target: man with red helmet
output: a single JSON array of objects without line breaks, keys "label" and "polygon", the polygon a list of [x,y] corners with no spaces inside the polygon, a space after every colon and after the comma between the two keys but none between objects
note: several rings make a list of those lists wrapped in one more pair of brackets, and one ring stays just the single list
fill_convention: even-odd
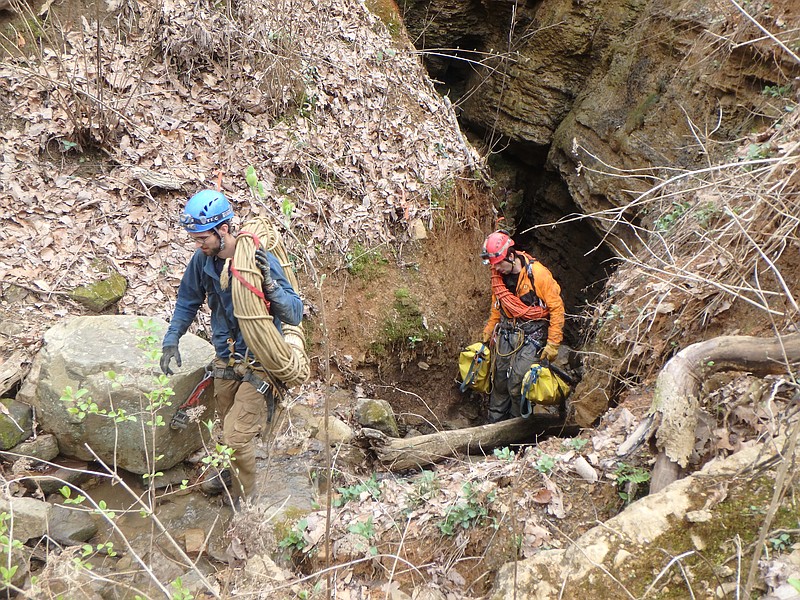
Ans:
[{"label": "man with red helmet", "polygon": [[557,357],[558,349],[563,337],[564,309],[560,287],[546,267],[527,253],[515,249],[513,240],[506,231],[495,231],[486,238],[481,256],[485,264],[491,265],[492,301],[490,315],[483,332],[483,342],[493,343],[494,361],[494,375],[489,407],[489,422],[497,422],[520,415],[519,401],[523,378],[534,362],[541,360],[552,361]]}]

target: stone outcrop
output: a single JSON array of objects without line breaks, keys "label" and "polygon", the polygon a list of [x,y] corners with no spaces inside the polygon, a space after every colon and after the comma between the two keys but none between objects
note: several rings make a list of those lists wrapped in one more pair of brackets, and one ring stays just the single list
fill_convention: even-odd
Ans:
[{"label": "stone outcrop", "polygon": [[[622,591],[626,586],[636,592],[635,585],[652,582],[655,564],[661,565],[670,561],[657,548],[664,546],[666,538],[670,537],[669,547],[675,555],[685,551],[689,554],[706,546],[710,555],[714,530],[724,531],[740,524],[741,514],[730,508],[737,500],[726,501],[724,478],[746,470],[774,448],[772,441],[748,448],[724,460],[710,463],[699,473],[673,483],[662,491],[639,500],[605,523],[589,530],[564,549],[543,550],[531,558],[506,564],[499,572],[491,599],[496,600],[513,597],[541,600],[557,598],[602,598],[635,597]],[[717,583],[724,586],[737,576],[732,569],[727,576],[719,575]],[[654,556],[645,555],[652,548]]]},{"label": "stone outcrop", "polygon": [[[148,405],[158,404],[157,392],[160,388],[158,367],[141,347],[143,338],[149,336],[157,348],[167,324],[162,320],[127,316],[94,316],[62,321],[45,333],[43,348],[37,356],[31,374],[16,398],[35,407],[38,421],[42,429],[56,435],[61,454],[90,462],[95,454],[107,464],[140,474],[166,469],[180,462],[202,445],[203,428],[190,426],[183,430],[171,430],[169,423],[178,406],[186,399],[203,374],[204,368],[214,356],[213,346],[190,333],[181,339],[182,366],[167,382],[175,395],[166,399],[170,404],[148,409]],[[146,331],[136,326],[141,320],[152,325]],[[202,401],[206,403],[211,396],[207,390]]]},{"label": "stone outcrop", "polygon": [[[489,134],[496,147],[505,147],[523,163],[560,173],[580,211],[588,213],[629,204],[635,192],[645,190],[666,173],[659,168],[695,169],[725,155],[725,142],[759,130],[784,114],[785,94],[790,93],[792,78],[800,75],[800,65],[753,24],[732,3],[707,0],[702,2],[626,0],[547,0],[535,3],[455,0],[413,1],[406,4],[406,25],[418,47],[457,49],[443,52],[460,58],[446,61],[434,50],[427,62],[433,77],[442,80],[459,102],[462,123],[475,130]],[[798,15],[791,2],[751,3],[748,10],[763,26],[779,34],[797,25]],[[641,170],[624,178],[617,169]],[[608,227],[596,220],[599,229]]]}]

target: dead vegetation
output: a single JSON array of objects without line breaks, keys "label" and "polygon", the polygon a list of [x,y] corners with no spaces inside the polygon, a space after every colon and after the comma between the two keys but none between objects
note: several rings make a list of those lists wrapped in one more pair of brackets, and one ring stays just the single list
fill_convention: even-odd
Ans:
[{"label": "dead vegetation", "polygon": [[[49,20],[45,36],[28,24],[6,40],[11,59],[0,66],[0,92],[16,109],[0,133],[0,184],[6,194],[0,239],[13,250],[0,259],[4,304],[19,303],[34,329],[3,332],[9,347],[35,348],[39,328],[78,309],[59,301],[64,290],[93,277],[92,258],[104,256],[127,278],[131,287],[120,309],[163,315],[189,253],[174,237],[176,209],[187,193],[224,171],[224,190],[240,203],[242,219],[263,209],[282,216],[313,259],[328,253],[344,261],[356,238],[369,245],[405,238],[414,226],[430,227],[441,213],[436,194],[474,160],[456,133],[453,115],[424,81],[417,60],[397,45],[359,3],[336,2],[302,12],[291,2],[244,5],[165,3],[158,12],[128,13],[124,44],[118,43],[119,29],[90,18],[72,32]],[[647,455],[626,456],[627,472],[615,450],[635,428],[638,419],[623,407],[607,415],[604,429],[561,447],[561,440],[513,455],[511,449],[477,463],[455,463],[408,478],[389,476],[373,485],[342,472],[336,497],[352,496],[329,522],[323,510],[288,522],[284,535],[294,562],[268,572],[229,570],[230,581],[258,593],[314,594],[325,577],[342,594],[358,594],[370,580],[385,582],[387,593],[402,583],[421,584],[454,594],[486,594],[498,564],[571,543],[586,523],[611,515],[642,492]],[[725,329],[732,320],[741,334],[783,333],[797,318],[798,113],[785,113],[781,128],[743,144],[726,164],[665,178],[627,207],[591,216],[605,221],[611,236],[632,210],[644,217],[637,231],[640,247],[629,249],[591,323],[596,336],[586,358],[586,389],[616,400],[621,387],[647,384],[666,359],[688,343]],[[699,455],[726,453],[774,430],[775,399],[787,403],[787,382],[770,384],[769,403],[743,408],[737,397],[747,381],[719,386],[709,396],[719,413],[705,422]],[[265,550],[256,525],[267,519],[261,513],[243,516],[240,526],[248,558]],[[269,205],[249,204],[243,173],[248,164],[257,164]],[[333,529],[331,553],[320,554],[328,525]],[[312,37],[298,35],[312,21],[319,25]],[[71,555],[51,569],[61,577]],[[560,521],[573,514],[582,516],[563,528]],[[36,50],[19,42],[36,38]]]},{"label": "dead vegetation", "polygon": [[[702,170],[679,172],[658,183],[627,206],[593,215],[617,242],[616,227],[634,231],[637,247],[622,247],[621,266],[607,284],[606,295],[593,314],[588,330],[595,332],[585,359],[587,385],[603,387],[607,397],[592,393],[584,404],[577,406],[580,425],[591,423],[624,387],[650,382],[668,359],[688,344],[720,334],[777,335],[792,330],[800,312],[796,299],[800,217],[798,159],[800,121],[792,103],[770,130],[743,143],[729,160]],[[628,216],[633,212],[641,216],[641,225],[631,227]]]}]

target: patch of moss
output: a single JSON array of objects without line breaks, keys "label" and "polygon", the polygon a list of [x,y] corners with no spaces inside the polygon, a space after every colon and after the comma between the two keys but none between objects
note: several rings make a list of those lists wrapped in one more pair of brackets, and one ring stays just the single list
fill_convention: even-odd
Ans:
[{"label": "patch of moss", "polygon": [[[663,576],[647,597],[660,600],[684,599],[690,596],[681,569],[687,574],[695,597],[713,597],[718,587],[736,576],[739,558],[742,565],[749,565],[762,523],[773,494],[774,480],[766,476],[754,479],[743,479],[732,482],[718,478],[709,478],[703,482],[704,491],[692,495],[695,511],[704,508],[706,501],[727,483],[727,497],[709,510],[713,517],[706,522],[690,523],[676,523],[665,533],[646,546],[637,549],[625,548],[634,555],[617,567],[609,570],[618,582],[601,575],[585,579],[578,586],[568,586],[567,591],[574,597],[594,597],[601,598],[622,597],[620,583],[635,597],[642,597],[660,573],[674,557],[691,551],[671,566],[672,573]],[[771,525],[771,531],[797,529],[799,516],[790,499],[785,499],[779,508]],[[614,548],[608,555],[614,556],[618,549]]]},{"label": "patch of moss", "polygon": [[403,31],[402,19],[397,5],[394,0],[366,0],[365,4],[369,11],[380,19],[386,27],[393,39],[396,40],[400,37]]},{"label": "patch of moss", "polygon": [[393,314],[388,317],[384,325],[385,338],[386,344],[394,349],[407,349],[414,350],[424,345],[435,344],[441,344],[446,336],[444,330],[440,327],[431,327],[426,321],[419,307],[416,299],[412,297],[408,289],[400,288],[395,291],[395,300],[393,306]]},{"label": "patch of moss", "polygon": [[346,267],[349,272],[356,277],[365,281],[371,281],[379,278],[385,271],[385,266],[389,261],[383,256],[377,248],[369,249],[358,242],[353,244],[352,250],[346,254]]},{"label": "patch of moss", "polygon": [[87,285],[75,288],[69,292],[70,298],[82,304],[91,310],[98,313],[108,308],[122,298],[127,288],[127,281],[123,276],[114,271],[106,278]]}]

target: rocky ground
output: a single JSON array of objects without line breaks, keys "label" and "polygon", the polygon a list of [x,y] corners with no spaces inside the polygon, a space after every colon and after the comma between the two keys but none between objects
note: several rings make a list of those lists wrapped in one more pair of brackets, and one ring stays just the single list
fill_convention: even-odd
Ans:
[{"label": "rocky ground", "polygon": [[[362,397],[390,399],[404,432],[478,424],[485,407],[459,394],[453,382],[456,351],[480,329],[486,308],[486,275],[474,253],[492,224],[491,192],[481,158],[463,141],[451,107],[435,93],[392,11],[378,3],[382,20],[356,2],[286,2],[223,7],[211,4],[110,5],[91,18],[82,4],[11,5],[17,12],[1,12],[3,62],[0,66],[0,105],[13,107],[0,116],[0,238],[6,251],[0,259],[0,326],[5,364],[25,367],[41,345],[43,332],[61,318],[96,312],[79,299],[76,288],[121,276],[126,282],[117,302],[99,311],[169,317],[179,278],[192,249],[176,224],[180,205],[197,188],[218,183],[235,203],[241,223],[254,214],[267,214],[281,224],[300,273],[307,310],[313,381],[293,391],[289,404],[308,408],[316,420],[327,410],[355,428],[354,405]],[[375,467],[345,444],[328,456],[310,416],[285,421],[275,443],[280,456],[305,455],[320,482],[318,502],[323,508],[330,488],[335,506],[270,517],[271,506],[252,506],[235,517],[228,535],[231,553],[215,564],[213,593],[321,596],[325,585],[335,586],[338,598],[430,593],[433,598],[485,597],[508,582],[496,580],[502,565],[565,549],[645,493],[653,456],[646,444],[625,455],[618,452],[651,407],[654,379],[667,358],[690,342],[725,333],[772,335],[797,319],[797,114],[787,93],[785,116],[737,146],[728,167],[682,178],[647,196],[641,252],[623,263],[590,317],[595,335],[584,351],[584,381],[574,400],[585,422],[600,421],[578,435],[451,460],[422,472],[394,474]],[[659,597],[740,597],[732,581],[746,580],[751,557],[736,551],[756,546],[758,530],[743,528],[719,539],[675,540],[642,564],[614,565],[619,597],[643,597],[652,583]],[[706,383],[703,414],[690,471],[778,433],[792,399],[793,379],[719,375]],[[772,557],[790,556],[797,529],[761,485],[749,498],[737,498],[730,524],[745,518],[769,524],[762,542]],[[759,594],[789,583],[793,561],[770,561],[758,573]],[[244,181],[247,166],[255,165],[263,196]],[[58,577],[73,562],[67,553],[46,570]],[[698,562],[670,561],[691,550]],[[758,471],[747,482],[773,476],[775,471]],[[598,217],[613,221],[628,206]],[[200,598],[206,588],[195,580],[193,589]],[[792,479],[780,488],[791,499]],[[702,563],[730,569],[703,571]],[[609,398],[618,406],[603,414]]]}]

